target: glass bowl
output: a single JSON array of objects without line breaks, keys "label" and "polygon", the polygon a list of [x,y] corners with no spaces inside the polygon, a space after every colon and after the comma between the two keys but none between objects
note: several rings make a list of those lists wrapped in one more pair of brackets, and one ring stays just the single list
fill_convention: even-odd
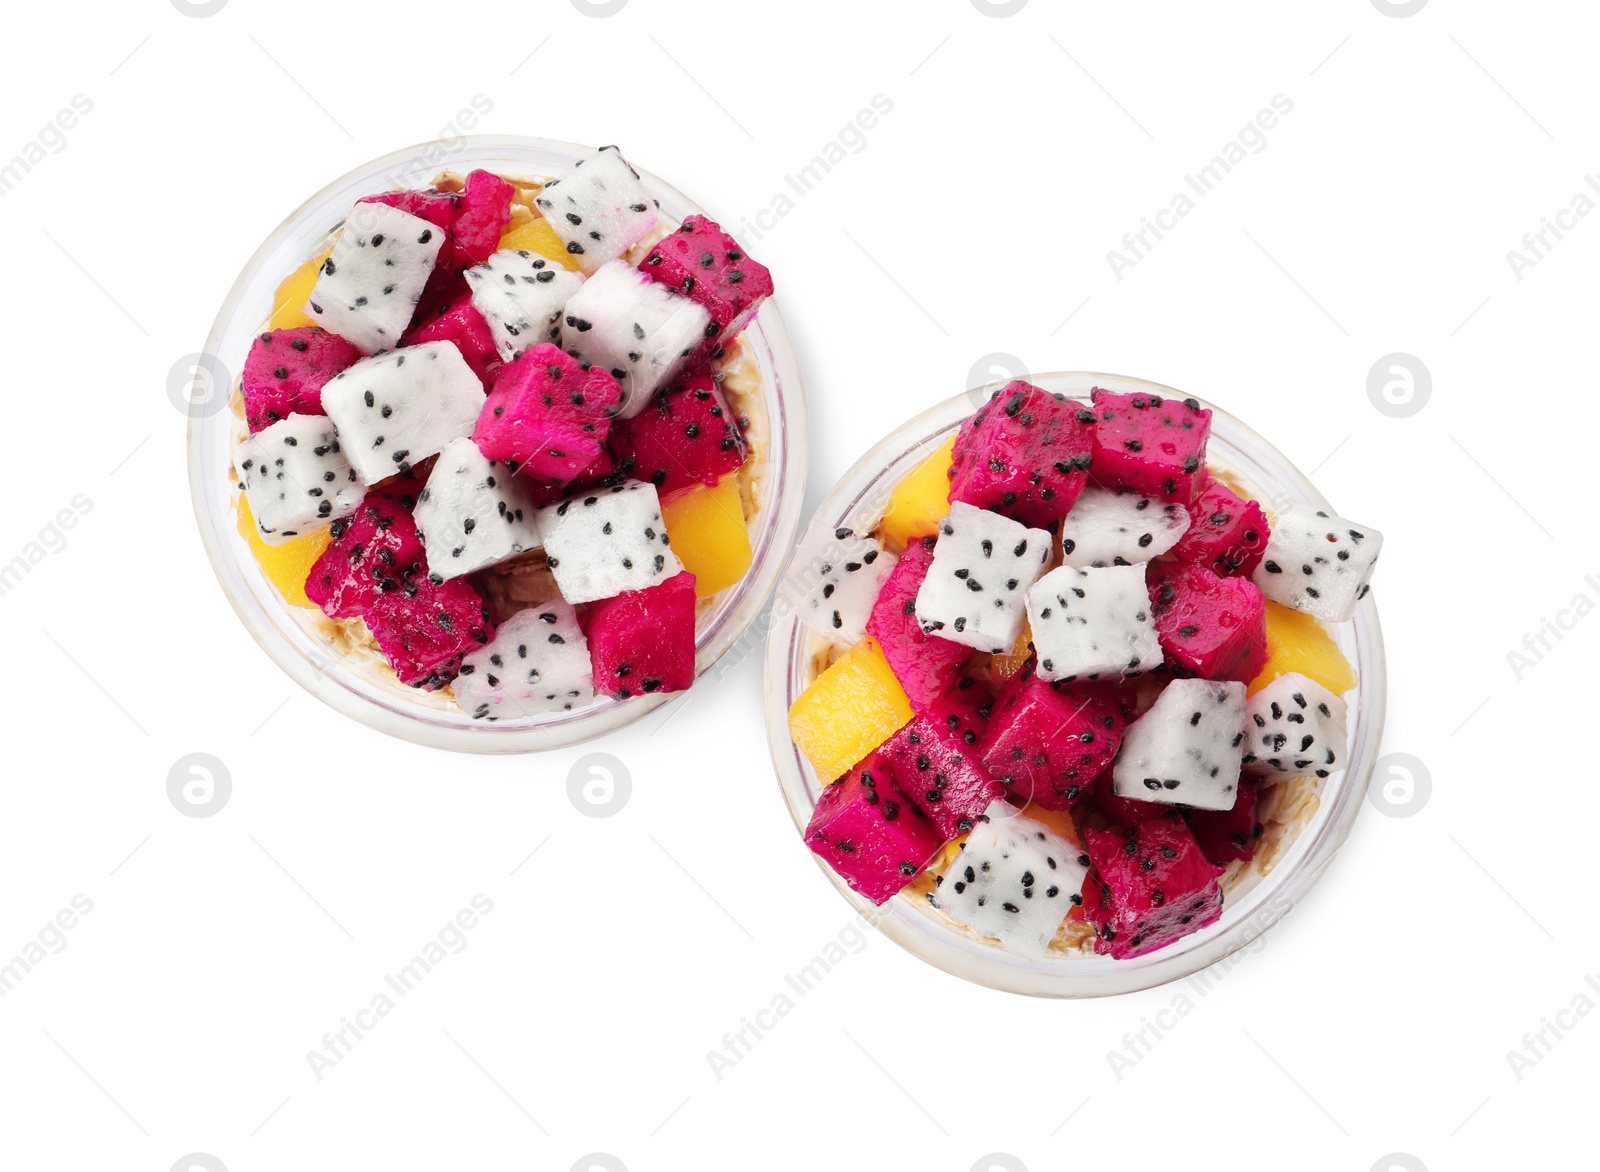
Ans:
[{"label": "glass bowl", "polygon": [[[484,169],[517,176],[548,177],[559,173],[592,149],[575,144],[523,137],[465,136],[456,140],[425,143],[373,160],[331,183],[294,211],[257,250],[225,299],[196,365],[197,392],[188,402],[188,464],[193,505],[206,551],[227,598],[252,636],[293,680],[338,711],[388,734],[437,748],[479,752],[525,752],[573,745],[633,723],[681,694],[636,697],[622,702],[602,698],[582,710],[489,722],[476,721],[445,698],[406,687],[361,655],[341,656],[315,626],[321,613],[292,607],[281,600],[236,527],[235,495],[228,473],[238,421],[227,403],[251,341],[270,315],[277,284],[300,264],[317,253],[359,197],[386,190],[427,185],[441,170]],[[775,584],[797,528],[804,486],[806,427],[805,397],[796,357],[776,304],[769,300],[743,336],[758,367],[769,438],[761,478],[761,504],[752,527],[753,563],[743,579],[718,595],[696,624],[697,679],[737,642],[758,615]],[[641,178],[670,223],[702,210],[681,192],[641,169]]]},{"label": "glass bowl", "polygon": [[[1338,645],[1356,667],[1359,686],[1349,698],[1352,725],[1349,764],[1322,783],[1319,808],[1265,877],[1251,872],[1228,892],[1220,921],[1162,950],[1131,960],[1052,953],[1039,962],[1010,953],[950,925],[920,897],[900,893],[879,909],[857,894],[819,858],[814,861],[847,901],[901,947],[957,977],[1005,991],[1047,997],[1092,997],[1137,991],[1187,977],[1250,943],[1290,911],[1325,868],[1348,835],[1370,781],[1381,740],[1385,705],[1385,659],[1375,602],[1370,592],[1351,621],[1329,627]],[[839,526],[865,532],[877,522],[896,483],[941,445],[1002,382],[945,401],[906,423],[862,456],[827,495],[802,538],[799,549],[817,548]],[[822,643],[799,619],[784,580],[768,640],[765,679],[768,734],[778,780],[798,831],[797,850],[822,788],[833,779],[820,779],[789,736],[787,711],[812,679],[811,662]],[[1302,472],[1245,424],[1202,400],[1214,412],[1207,462],[1230,472],[1272,510],[1297,500],[1335,511]],[[1186,393],[1143,380],[1107,374],[1068,372],[1026,376],[1028,381],[1048,391],[1086,400],[1094,386],[1117,392],[1148,392],[1181,399]]]}]

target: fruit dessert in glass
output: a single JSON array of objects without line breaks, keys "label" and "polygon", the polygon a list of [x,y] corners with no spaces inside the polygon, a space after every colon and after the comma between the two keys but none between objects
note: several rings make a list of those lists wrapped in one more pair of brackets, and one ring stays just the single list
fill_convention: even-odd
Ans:
[{"label": "fruit dessert in glass", "polygon": [[[1340,826],[1312,837],[1331,851],[1353,812],[1342,778],[1370,737],[1356,737],[1355,672],[1346,654],[1383,538],[1372,527],[1335,516],[1316,499],[1261,498],[1238,467],[1209,453],[1213,409],[1135,380],[1063,375],[1009,383],[964,419],[941,407],[919,422],[933,452],[889,480],[851,473],[802,543],[782,588],[797,621],[768,661],[776,762],[808,845],[860,898],[932,918],[940,930],[1014,958],[1012,971],[974,966],[976,949],[925,943],[927,932],[902,915],[896,937],[964,975],[1028,992],[1063,992],[1025,965],[1138,961],[1215,926],[1236,893],[1255,893],[1316,819],[1325,792],[1337,792]],[[1265,469],[1264,445],[1230,419],[1229,451]]]},{"label": "fruit dessert in glass", "polygon": [[743,333],[774,289],[768,270],[701,214],[673,222],[616,147],[601,148],[546,180],[480,169],[440,174],[429,187],[375,192],[356,202],[330,241],[280,284],[271,315],[249,348],[233,398],[238,527],[284,602],[304,614],[330,661],[389,676],[436,706],[485,722],[520,721],[689,688],[696,676],[696,625],[751,568],[770,437],[761,373]]}]

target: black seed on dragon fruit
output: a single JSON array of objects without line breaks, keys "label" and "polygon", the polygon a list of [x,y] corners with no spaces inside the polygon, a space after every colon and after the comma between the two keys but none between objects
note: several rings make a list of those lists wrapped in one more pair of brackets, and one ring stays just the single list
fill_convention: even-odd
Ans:
[{"label": "black seed on dragon fruit", "polygon": [[406,583],[399,591],[378,595],[364,618],[375,641],[403,684],[434,691],[453,680],[464,656],[494,639],[496,630],[481,592],[469,579],[461,578],[439,583],[424,577]]},{"label": "black seed on dragon fruit", "polygon": [[1046,809],[1063,810],[1075,805],[1089,794],[1091,783],[1113,762],[1129,718],[1115,687],[1089,683],[1056,687],[1038,676],[1032,659],[1001,690],[990,725],[990,733],[983,746],[983,762],[989,774],[1003,781],[1010,793]]},{"label": "black seed on dragon fruit", "polygon": [[463,275],[471,290],[472,303],[487,322],[494,337],[500,357],[509,363],[532,345],[559,339],[561,314],[571,296],[582,286],[584,278],[537,254],[518,250],[503,250],[495,253],[482,265],[466,270]]},{"label": "black seed on dragon fruit", "polygon": [[1093,418],[1080,402],[1057,396],[1019,380],[1009,384],[962,424],[952,451],[949,499],[996,511],[1032,527],[1051,528],[1074,504],[1084,487],[1091,462]]},{"label": "black seed on dragon fruit", "polygon": [[451,342],[432,342],[378,355],[357,363],[330,380],[322,389],[323,408],[338,427],[349,460],[363,480],[374,484],[405,470],[438,453],[450,440],[471,435],[484,402],[483,386]]},{"label": "black seed on dragon fruit", "polygon": [[594,695],[588,644],[571,603],[558,599],[516,613],[500,625],[493,640],[466,655],[453,686],[456,701],[472,718],[489,721],[511,720],[556,711],[569,711],[590,704]]},{"label": "black seed on dragon fruit", "polygon": [[987,653],[1006,653],[1014,647],[1024,622],[1024,601],[1052,552],[1051,534],[964,502],[953,502],[940,528],[930,568],[916,595],[915,612],[924,632]]},{"label": "black seed on dragon fruit", "polygon": [[708,312],[714,328],[701,343],[696,358],[716,358],[746,326],[775,288],[767,268],[747,255],[744,249],[716,223],[698,214],[686,217],[679,228],[656,243],[639,267],[653,279],[700,303]]},{"label": "black seed on dragon fruit", "polygon": [[1020,814],[1001,799],[988,806],[932,894],[931,903],[951,919],[985,937],[998,940],[1005,950],[1036,959],[1044,958],[1060,925],[1074,905],[1073,896],[1081,890],[1088,871],[1081,849],[1038,822]]},{"label": "black seed on dragon fruit", "polygon": [[1259,777],[1278,775],[1312,775],[1323,779],[1344,766],[1348,744],[1346,701],[1300,673],[1287,673],[1264,687],[1248,700],[1244,766],[1247,773]]},{"label": "black seed on dragon fruit", "polygon": [[1249,861],[1264,830],[1257,820],[1259,783],[1247,776],[1240,781],[1234,807],[1226,811],[1189,811],[1185,814],[1199,846],[1206,859],[1221,867],[1232,861]]},{"label": "black seed on dragon fruit", "polygon": [[1144,565],[1082,569],[1064,564],[1044,576],[1027,594],[1026,607],[1042,680],[1070,680],[1108,676],[1112,678],[1132,677],[1161,665],[1164,657],[1152,618]]},{"label": "black seed on dragon fruit", "polygon": [[1064,565],[1083,568],[1130,565],[1147,562],[1173,549],[1190,525],[1189,513],[1181,504],[1090,486],[1085,488],[1062,522],[1060,533]]},{"label": "black seed on dragon fruit", "polygon": [[1123,798],[1210,810],[1228,810],[1234,805],[1246,737],[1245,685],[1239,682],[1180,679],[1168,683],[1149,710],[1131,724],[1124,737],[1121,753],[1113,768],[1113,794]]},{"label": "black seed on dragon fruit", "polygon": [[383,486],[369,490],[352,516],[332,523],[330,543],[314,564],[305,582],[306,595],[331,618],[348,618],[365,614],[379,595],[396,592],[428,571],[412,513],[422,482],[397,478]]},{"label": "black seed on dragon fruit", "polygon": [[806,844],[856,891],[879,906],[905,887],[939,852],[945,841],[926,814],[905,793],[895,778],[894,767],[875,752],[841,779],[824,789],[805,832]]},{"label": "black seed on dragon fruit", "polygon": [[245,438],[234,448],[233,463],[263,541],[279,545],[297,536],[327,526],[330,522],[349,515],[357,508],[365,491],[342,448],[338,433],[328,418],[316,415],[292,415]]},{"label": "black seed on dragon fruit", "polygon": [[622,391],[621,417],[628,418],[641,412],[652,395],[682,371],[703,337],[711,319],[700,305],[676,294],[623,261],[613,261],[599,268],[571,297],[564,309],[561,346],[581,361],[608,371],[618,380]]},{"label": "black seed on dragon fruit", "polygon": [[1358,602],[1365,597],[1383,541],[1381,532],[1304,504],[1294,504],[1277,517],[1262,560],[1251,578],[1271,600],[1330,622],[1340,622],[1351,618]]},{"label": "black seed on dragon fruit", "polygon": [[655,487],[636,481],[626,481],[618,486],[600,489],[540,509],[535,520],[543,539],[549,566],[564,599],[573,603],[592,602],[628,591],[644,590],[677,575],[684,568],[671,550]]},{"label": "black seed on dragon fruit", "polygon": [[825,534],[816,546],[804,546],[797,551],[782,587],[803,623],[830,641],[847,647],[862,640],[877,598],[897,562],[895,555],[884,550],[874,538],[859,536],[847,527]]},{"label": "black seed on dragon fruit", "polygon": [[894,766],[896,779],[913,800],[927,813],[946,840],[971,831],[989,804],[1004,794],[1001,784],[989,776],[981,757],[994,699],[971,679],[964,681],[975,686],[960,688],[937,700],[882,745],[878,753]]},{"label": "black seed on dragon fruit", "polygon": [[1217,921],[1223,907],[1223,894],[1216,878],[1222,868],[1207,860],[1184,818],[1174,810],[1120,832],[1089,830],[1086,837],[1093,868],[1090,885],[1085,888],[1085,917],[1097,930],[1096,952],[1118,959],[1129,959],[1158,950]]},{"label": "black seed on dragon fruit", "polygon": [[484,457],[470,437],[452,440],[441,453],[413,510],[419,539],[426,549],[430,573],[442,582],[512,558],[541,545],[535,518],[537,511],[528,487],[498,462]]},{"label": "black seed on dragon fruit", "polygon": [[252,433],[293,414],[322,416],[321,388],[329,379],[361,358],[361,352],[348,342],[316,326],[265,332],[252,344],[239,385],[245,403],[247,424]]},{"label": "black seed on dragon fruit", "polygon": [[305,310],[314,322],[369,354],[396,346],[411,320],[447,234],[427,221],[386,203],[368,202],[355,205],[317,279]]},{"label": "black seed on dragon fruit", "polygon": [[654,395],[647,406],[631,418],[616,421],[609,443],[619,466],[630,478],[648,481],[665,494],[695,484],[713,486],[746,461],[747,445],[734,413],[711,372],[703,370]]},{"label": "black seed on dragon fruit", "polygon": [[638,175],[615,146],[605,146],[573,164],[571,168],[546,183],[534,200],[555,234],[585,273],[592,274],[607,262],[615,260],[654,228],[658,219],[657,201],[647,193]]},{"label": "black seed on dragon fruit", "polygon": [[1117,394],[1097,387],[1092,392],[1094,423],[1092,480],[1103,487],[1126,490],[1187,506],[1193,498],[1203,471],[1212,413],[1190,398],[1180,401],[1148,393]]}]

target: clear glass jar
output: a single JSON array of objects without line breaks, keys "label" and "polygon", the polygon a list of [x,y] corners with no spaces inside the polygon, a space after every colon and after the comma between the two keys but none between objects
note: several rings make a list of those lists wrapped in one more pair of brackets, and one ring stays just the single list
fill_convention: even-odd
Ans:
[{"label": "clear glass jar", "polygon": [[[1329,863],[1349,833],[1371,779],[1382,736],[1385,704],[1384,652],[1375,601],[1370,593],[1350,621],[1330,627],[1335,641],[1356,668],[1359,684],[1350,697],[1350,757],[1346,768],[1322,782],[1319,808],[1265,878],[1252,872],[1228,892],[1220,921],[1166,948],[1132,960],[1053,953],[1039,962],[1018,956],[955,928],[921,898],[902,893],[876,909],[819,859],[817,865],[847,901],[901,947],[957,977],[1005,991],[1051,997],[1093,997],[1141,990],[1187,977],[1248,944],[1289,913]],[[826,496],[799,543],[802,550],[824,542],[833,529],[847,526],[863,533],[875,525],[897,483],[946,441],[1000,383],[943,402],[906,423],[863,455]],[[813,657],[822,644],[781,600],[769,633],[765,677],[767,726],[778,781],[798,831],[804,831],[827,779],[819,779],[789,735],[787,712],[813,677]],[[1214,414],[1207,462],[1230,472],[1271,510],[1297,501],[1336,511],[1291,462],[1241,421],[1202,401]],[[1086,400],[1092,388],[1185,398],[1185,392],[1134,378],[1103,374],[1071,372],[1028,376],[1029,381],[1046,390]]]},{"label": "clear glass jar", "polygon": [[[623,702],[601,699],[583,710],[492,722],[475,721],[445,698],[406,687],[362,657],[333,653],[316,625],[320,613],[288,606],[268,581],[236,526],[235,486],[230,479],[231,449],[243,426],[226,404],[251,342],[271,313],[275,290],[284,277],[320,250],[359,198],[385,190],[425,186],[442,170],[466,171],[477,168],[514,176],[554,177],[591,149],[575,144],[521,137],[465,136],[458,141],[423,144],[373,160],[331,183],[291,214],[256,251],[220,307],[199,364],[205,394],[189,406],[188,449],[191,494],[202,539],[223,590],[246,628],[274,661],[301,686],[342,713],[381,731],[432,747],[473,752],[521,752],[566,747],[628,725],[676,698],[672,695],[642,696]],[[763,608],[792,545],[803,497],[807,429],[804,391],[796,357],[776,304],[769,300],[744,335],[758,367],[769,438],[761,472],[762,497],[752,533],[753,563],[743,580],[719,594],[696,626],[697,676],[704,674],[737,643]],[[642,181],[673,224],[702,209],[675,188],[641,170]]]}]

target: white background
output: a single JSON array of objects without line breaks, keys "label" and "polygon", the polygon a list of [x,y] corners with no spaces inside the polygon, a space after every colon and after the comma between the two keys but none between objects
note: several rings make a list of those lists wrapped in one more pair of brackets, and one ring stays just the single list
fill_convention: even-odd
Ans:
[{"label": "white background", "polygon": [[[1518,281],[1505,256],[1599,171],[1590,6],[1436,1],[1409,19],[1381,15],[1369,0],[1116,5],[1035,1],[1000,19],[963,0],[757,4],[639,0],[600,20],[567,3],[233,3],[200,20],[158,0],[8,10],[0,159],[22,149],[78,93],[94,108],[5,198],[6,448],[0,563],[19,553],[80,493],[93,508],[0,604],[7,736],[0,829],[0,959],[20,950],[80,892],[94,907],[0,1004],[0,1168],[166,1170],[187,1151],[245,1169],[566,1168],[595,1151],[630,1169],[917,1167],[965,1172],[989,1152],[1035,1172],[1132,1160],[1171,1167],[1350,1169],[1524,1167],[1588,1132],[1600,1017],[1586,1017],[1518,1080],[1506,1058],[1600,973],[1592,872],[1596,769],[1587,748],[1598,620],[1586,617],[1518,680],[1506,654],[1581,593],[1600,601],[1594,518],[1592,314],[1600,215],[1587,218]],[[568,798],[566,775],[585,750],[490,761],[419,750],[342,720],[290,684],[240,629],[210,573],[188,506],[181,417],[165,393],[172,363],[201,346],[216,306],[255,246],[304,196],[368,158],[437,135],[477,93],[493,101],[478,130],[619,145],[737,230],[879,93],[894,109],[817,188],[745,245],[772,268],[809,383],[813,431],[807,508],[876,437],[964,386],[977,359],[1001,351],[1034,369],[1118,370],[1200,393],[1249,421],[1309,472],[1341,511],[1387,534],[1375,592],[1387,627],[1391,698],[1386,748],[1425,763],[1433,794],[1410,819],[1364,807],[1349,845],[1308,900],[1120,1079],[1106,1057],[1182,987],[1094,1003],[1046,1003],[965,986],[873,935],[719,1082],[705,1057],[851,921],[792,828],[769,769],[757,658],[605,746],[632,774],[632,799],[612,818],[585,817]],[[319,1082],[305,1058],[478,892],[494,901],[467,943]],[[1115,277],[1105,257],[1280,93],[1294,111],[1137,266]],[[232,774],[232,799],[215,817],[182,817],[165,794],[169,768],[193,751],[215,754]],[[1389,418],[1367,399],[1368,369],[1395,350],[1427,364],[1433,397],[1411,418]]]}]

